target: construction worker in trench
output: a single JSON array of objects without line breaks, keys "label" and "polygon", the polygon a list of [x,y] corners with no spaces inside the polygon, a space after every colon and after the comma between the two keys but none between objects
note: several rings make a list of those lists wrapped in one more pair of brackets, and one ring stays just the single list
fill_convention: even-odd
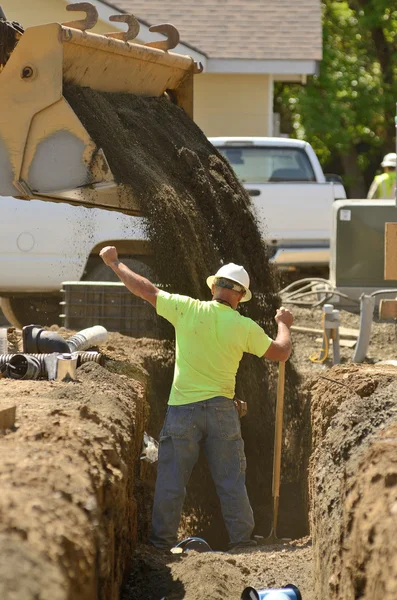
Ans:
[{"label": "construction worker in trench", "polygon": [[396,173],[397,153],[389,153],[384,156],[381,166],[384,170],[382,174],[375,176],[368,193],[367,199],[396,199]]},{"label": "construction worker in trench", "polygon": [[166,417],[160,436],[158,469],[153,510],[150,543],[158,548],[171,549],[177,542],[177,536],[187,485],[193,468],[198,459],[200,446],[202,442],[220,502],[223,516],[230,540],[230,547],[256,545],[251,538],[254,527],[254,521],[245,483],[246,462],[238,412],[234,403],[236,373],[244,352],[275,361],[287,361],[291,351],[290,327],[293,321],[292,313],[283,308],[278,309],[275,317],[278,327],[276,339],[272,340],[259,325],[236,310],[239,303],[248,301],[252,298],[248,273],[243,267],[232,263],[222,266],[216,274],[207,278],[207,284],[212,292],[212,301],[202,301],[160,290],[147,279],[133,272],[119,260],[116,248],[108,246],[101,250],[100,256],[133,294],[151,303],[158,313],[174,326],[176,334],[176,354],[174,376]]}]

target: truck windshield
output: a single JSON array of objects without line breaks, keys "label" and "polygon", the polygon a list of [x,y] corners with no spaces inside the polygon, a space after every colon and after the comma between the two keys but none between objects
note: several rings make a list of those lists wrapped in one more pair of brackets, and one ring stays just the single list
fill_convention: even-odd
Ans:
[{"label": "truck windshield", "polygon": [[217,148],[227,159],[233,168],[239,180],[244,183],[290,182],[311,182],[315,181],[315,176],[309,158],[303,149],[286,147],[272,147],[252,146],[248,147],[240,146],[221,146]]}]

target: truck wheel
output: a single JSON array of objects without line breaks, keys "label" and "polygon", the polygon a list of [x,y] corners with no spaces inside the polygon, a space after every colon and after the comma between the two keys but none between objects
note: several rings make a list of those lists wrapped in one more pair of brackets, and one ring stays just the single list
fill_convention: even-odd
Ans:
[{"label": "truck wheel", "polygon": [[43,326],[48,326],[56,324],[60,325],[60,318],[61,308],[59,304],[61,300],[61,295],[32,294],[31,296],[17,297],[19,296],[9,297],[0,297],[0,307],[4,315],[11,325],[17,328],[21,328],[26,325],[33,324],[37,324]]}]

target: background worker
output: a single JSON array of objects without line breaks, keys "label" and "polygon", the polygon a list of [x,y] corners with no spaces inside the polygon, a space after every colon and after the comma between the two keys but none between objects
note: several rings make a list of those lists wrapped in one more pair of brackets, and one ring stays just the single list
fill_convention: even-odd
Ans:
[{"label": "background worker", "polygon": [[382,174],[375,176],[368,193],[367,198],[370,199],[396,199],[396,167],[397,157],[396,153],[390,153],[385,155],[381,164],[384,170]]},{"label": "background worker", "polygon": [[175,545],[188,481],[199,454],[201,441],[221,505],[222,513],[232,546],[256,545],[251,539],[254,521],[245,483],[246,462],[239,417],[234,404],[235,380],[239,364],[244,352],[277,361],[287,361],[291,351],[290,327],[293,321],[292,314],[283,308],[279,309],[275,317],[278,327],[276,339],[272,340],[257,323],[237,312],[238,303],[250,301],[249,276],[243,267],[232,263],[222,266],[215,275],[207,278],[213,296],[211,301],[202,301],[160,290],[147,279],[133,272],[118,260],[117,248],[105,247],[99,254],[132,293],[151,303],[159,314],[174,325],[176,333],[176,353],[174,377],[165,420],[160,436],[158,471],[154,501],[150,542],[158,548],[170,549]]}]

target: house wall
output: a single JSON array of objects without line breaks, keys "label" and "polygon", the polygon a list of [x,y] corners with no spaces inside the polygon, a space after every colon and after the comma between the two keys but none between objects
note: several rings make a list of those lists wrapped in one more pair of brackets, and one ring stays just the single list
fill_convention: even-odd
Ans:
[{"label": "house wall", "polygon": [[[60,23],[82,18],[83,14],[66,11],[66,5],[74,2],[71,0],[1,0],[1,5],[8,20],[13,21],[19,21],[24,28],[54,22]],[[103,33],[111,31],[115,31],[115,28],[110,24],[98,19],[98,22],[92,31],[96,33]]]},{"label": "house wall", "polygon": [[272,135],[271,121],[273,109],[272,103],[273,89],[271,75],[217,74],[209,74],[203,73],[194,77],[194,119],[207,136],[263,136]]}]

